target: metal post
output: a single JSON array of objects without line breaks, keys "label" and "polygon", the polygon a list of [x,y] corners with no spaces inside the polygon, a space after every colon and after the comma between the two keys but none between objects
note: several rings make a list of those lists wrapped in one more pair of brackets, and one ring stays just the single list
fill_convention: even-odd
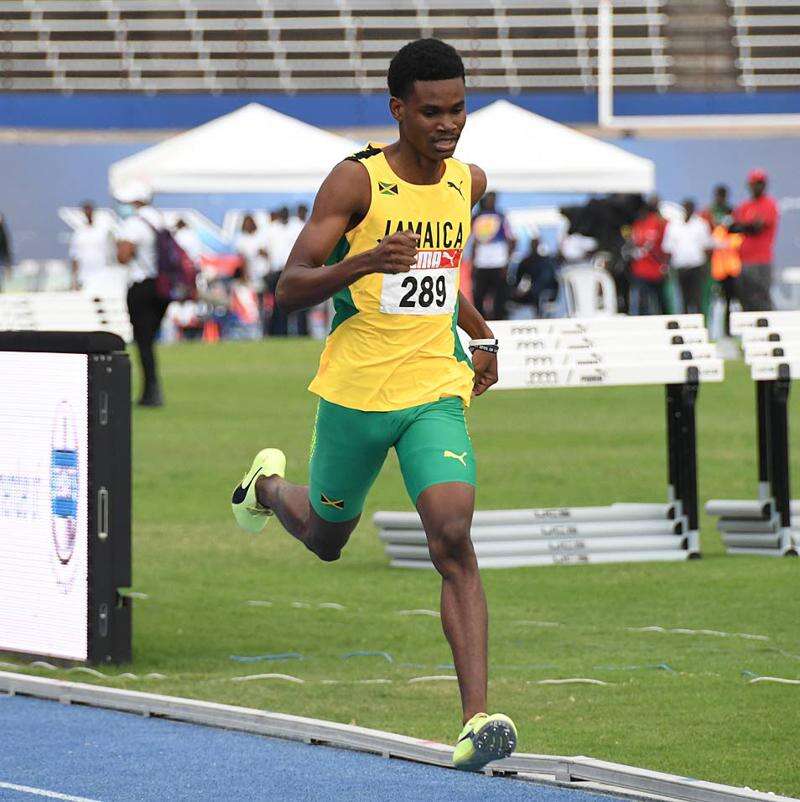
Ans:
[{"label": "metal post", "polygon": [[696,368],[690,368],[687,373],[687,383],[680,385],[681,391],[680,452],[680,471],[682,475],[682,492],[681,499],[683,507],[683,513],[687,518],[689,532],[697,531],[699,524],[698,509],[696,437],[695,404],[699,387],[699,376]]},{"label": "metal post", "polygon": [[769,406],[770,410],[770,451],[772,488],[777,511],[780,516],[782,527],[791,527],[790,498],[790,482],[788,446],[788,422],[787,405],[791,383],[791,379],[788,365],[782,364],[779,368],[779,378],[768,383],[770,392]]},{"label": "metal post", "polygon": [[680,409],[679,398],[681,385],[665,385],[667,437],[667,474],[669,490],[668,502],[681,498],[679,463],[679,435]]},{"label": "metal post", "polygon": [[612,0],[600,0],[598,10],[598,123],[600,127],[610,127],[613,122],[613,11]]},{"label": "metal post", "polygon": [[765,381],[756,381],[757,432],[759,499],[763,501],[773,496],[772,483],[770,448],[770,386],[771,382]]}]

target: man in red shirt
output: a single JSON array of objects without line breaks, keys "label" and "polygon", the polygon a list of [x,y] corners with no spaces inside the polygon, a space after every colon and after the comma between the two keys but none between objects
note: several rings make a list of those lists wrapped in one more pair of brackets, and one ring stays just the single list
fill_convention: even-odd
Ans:
[{"label": "man in red shirt", "polygon": [[659,212],[659,198],[653,195],[642,209],[639,216],[632,226],[630,238],[633,249],[633,256],[631,264],[630,315],[664,314],[663,288],[666,270],[666,256],[662,248],[666,222]]},{"label": "man in red shirt", "polygon": [[740,250],[742,269],[737,281],[738,296],[745,311],[766,311],[772,309],[770,289],[772,281],[772,268],[775,238],[779,217],[777,205],[774,199],[766,194],[767,175],[762,169],[750,170],[747,180],[751,198],[738,206],[733,213],[734,222],[729,228],[730,233],[740,233],[744,235]]}]

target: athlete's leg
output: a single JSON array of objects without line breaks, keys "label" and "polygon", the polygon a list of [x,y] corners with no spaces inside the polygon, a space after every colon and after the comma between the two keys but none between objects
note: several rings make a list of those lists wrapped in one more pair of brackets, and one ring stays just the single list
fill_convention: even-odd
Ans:
[{"label": "athlete's leg", "polygon": [[333,561],[339,558],[343,549],[360,518],[360,514],[350,520],[339,522],[333,522],[322,519],[309,504],[309,487],[291,484],[280,476],[259,477],[256,483],[256,497],[261,505],[272,510],[287,532],[298,540],[324,561]]},{"label": "athlete's leg", "polygon": [[471,443],[467,432],[462,401],[457,398],[447,398],[418,408],[409,416],[396,448],[408,493],[418,510],[426,533],[431,559],[442,578],[441,609],[443,629],[452,650],[461,693],[464,720],[486,710],[487,664],[487,615],[485,598],[470,535],[470,530],[474,506],[475,462]]},{"label": "athlete's leg", "polygon": [[273,511],[288,532],[324,561],[337,560],[360,518],[366,496],[382,465],[391,442],[390,413],[362,412],[320,400],[313,434],[309,467],[310,481],[308,486],[291,484],[278,475],[260,477],[256,483],[256,498],[261,505]]},{"label": "athlete's leg", "polygon": [[473,485],[453,482],[433,485],[424,490],[417,499],[417,507],[427,535],[431,560],[442,578],[441,601],[442,626],[452,651],[461,694],[464,722],[476,714],[487,710],[487,680],[488,618],[485,596],[470,533],[475,494]]}]

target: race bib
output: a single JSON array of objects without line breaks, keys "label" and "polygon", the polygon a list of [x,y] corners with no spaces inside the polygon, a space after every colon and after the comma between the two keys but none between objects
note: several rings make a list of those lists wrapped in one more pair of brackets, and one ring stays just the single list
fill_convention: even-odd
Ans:
[{"label": "race bib", "polygon": [[383,275],[380,312],[391,314],[429,315],[450,314],[454,311],[458,292],[458,275],[462,250],[456,249],[419,250],[416,265],[407,273]]}]

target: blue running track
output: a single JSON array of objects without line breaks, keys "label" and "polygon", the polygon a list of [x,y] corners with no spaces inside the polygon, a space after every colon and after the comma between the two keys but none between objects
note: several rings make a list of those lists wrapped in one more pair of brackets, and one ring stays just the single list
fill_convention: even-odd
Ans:
[{"label": "blue running track", "polygon": [[462,773],[400,760],[390,760],[378,756],[130,714],[16,696],[0,695],[0,800],[81,799],[109,802],[200,800],[286,802],[383,802],[451,802],[516,802],[523,799],[544,802],[608,802],[609,797],[535,784],[520,780]]}]

